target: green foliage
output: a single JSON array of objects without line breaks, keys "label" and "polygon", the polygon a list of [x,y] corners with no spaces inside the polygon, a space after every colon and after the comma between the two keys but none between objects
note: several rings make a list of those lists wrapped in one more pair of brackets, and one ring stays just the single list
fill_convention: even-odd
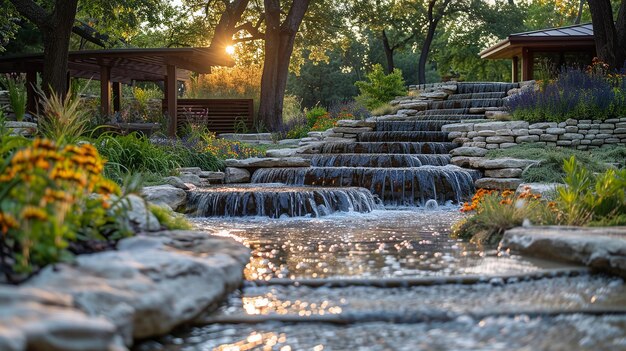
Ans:
[{"label": "green foliage", "polygon": [[553,209],[553,205],[543,200],[540,196],[531,194],[528,189],[517,195],[510,191],[505,191],[501,193],[491,190],[480,189],[473,198],[471,205],[465,203],[463,211],[475,211],[472,216],[465,219],[456,224],[453,232],[455,237],[470,239],[475,242],[493,244],[499,241],[505,231],[514,227],[519,226],[527,219],[532,223],[540,225],[547,224],[552,224],[556,222],[557,213]]},{"label": "green foliage", "polygon": [[377,64],[373,66],[373,70],[366,76],[367,80],[354,83],[360,89],[360,94],[357,98],[357,100],[363,103],[370,110],[374,109],[392,100],[397,96],[404,95],[407,93],[401,71],[396,68],[391,74],[385,75],[382,65]]},{"label": "green foliage", "polygon": [[527,182],[561,182],[565,174],[562,166],[564,161],[572,157],[576,157],[590,172],[602,172],[610,168],[609,163],[625,164],[626,147],[621,146],[609,147],[605,147],[588,151],[584,151],[566,148],[547,147],[534,144],[523,144],[512,148],[492,150],[485,156],[488,158],[502,158],[507,157],[514,158],[535,160],[540,161],[539,165],[533,166],[526,169],[521,177]]},{"label": "green foliage", "polygon": [[145,136],[134,133],[124,136],[118,136],[111,134],[102,134],[94,143],[104,158],[108,161],[106,166],[105,173],[108,177],[120,183],[127,174],[144,173],[154,173],[162,175],[169,175],[174,169],[179,167],[177,156],[165,148],[156,145],[150,142]]},{"label": "green foliage", "polygon": [[319,118],[328,114],[328,111],[323,107],[320,106],[316,106],[310,110],[306,111],[306,113],[305,113],[308,126],[312,127],[315,125]]},{"label": "green foliage", "polygon": [[626,211],[626,170],[609,169],[603,173],[595,175],[579,162],[574,156],[565,161],[563,168],[566,174],[564,181],[565,185],[557,188],[559,208],[563,211],[563,222],[568,225],[587,225],[593,221],[597,223],[617,223],[622,224],[623,216]]},{"label": "green foliage", "polygon": [[20,79],[16,79],[9,76],[5,76],[0,79],[0,83],[8,90],[9,100],[10,105],[12,110],[15,115],[17,121],[22,121],[26,112],[27,96],[25,82]]},{"label": "green foliage", "polygon": [[176,213],[167,208],[158,205],[150,204],[149,209],[155,216],[159,222],[162,226],[169,230],[188,230],[193,229],[191,225],[184,216],[184,215]]},{"label": "green foliage", "polygon": [[43,110],[42,114],[38,116],[40,133],[45,137],[61,144],[68,144],[75,143],[87,130],[87,125],[89,121],[80,98],[67,94],[64,98],[54,92],[47,96],[40,91],[40,102]]},{"label": "green foliage", "polygon": [[311,128],[307,125],[298,125],[300,126],[296,126],[287,132],[286,137],[288,139],[300,139],[308,136],[308,134],[311,130]]},{"label": "green foliage", "polygon": [[8,158],[12,155],[13,151],[19,148],[24,147],[29,144],[30,141],[22,136],[11,135],[10,131],[5,125],[6,119],[4,113],[0,108],[0,164],[4,164]]},{"label": "green foliage", "polygon": [[[17,150],[12,154],[9,161],[0,166],[0,247],[3,253],[3,259],[0,265],[4,274],[12,282],[21,280],[47,264],[70,259],[73,251],[96,250],[133,233],[124,213],[128,210],[125,206],[118,204],[122,200],[120,187],[102,176],[103,162],[95,149],[91,144],[58,146],[54,142],[44,139],[36,139],[33,144]],[[90,243],[101,243],[94,246]]]}]

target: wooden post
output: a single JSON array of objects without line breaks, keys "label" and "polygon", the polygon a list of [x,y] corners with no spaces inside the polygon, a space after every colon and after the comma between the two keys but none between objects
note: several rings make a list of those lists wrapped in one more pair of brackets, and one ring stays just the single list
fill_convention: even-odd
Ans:
[{"label": "wooden post", "polygon": [[519,57],[517,56],[513,56],[512,61],[512,82],[514,83],[519,82]]},{"label": "wooden post", "polygon": [[114,82],[112,86],[113,90],[113,111],[116,112],[122,111],[121,110],[122,88],[122,83],[120,82]]},{"label": "wooden post", "polygon": [[26,81],[27,103],[27,111],[25,112],[31,113],[35,113],[37,109],[35,88],[37,83],[37,71],[33,70],[28,70],[26,74]]},{"label": "wooden post", "polygon": [[533,78],[533,55],[531,51],[527,48],[523,48],[522,55],[522,80],[525,81],[532,80]]},{"label": "wooden post", "polygon": [[172,65],[167,65],[167,73],[165,85],[166,89],[166,98],[167,112],[169,119],[168,132],[169,138],[175,138],[177,130],[177,87],[176,66]]},{"label": "wooden post", "polygon": [[111,71],[110,67],[106,66],[100,66],[100,74],[101,96],[101,112],[102,116],[109,116],[111,113]]}]

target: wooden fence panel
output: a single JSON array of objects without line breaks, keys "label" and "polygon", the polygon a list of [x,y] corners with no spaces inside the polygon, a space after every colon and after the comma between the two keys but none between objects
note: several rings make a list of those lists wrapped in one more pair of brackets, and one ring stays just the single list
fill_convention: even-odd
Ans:
[{"label": "wooden fence panel", "polygon": [[[179,131],[188,124],[196,126],[206,126],[209,130],[218,134],[223,133],[236,133],[235,126],[238,121],[243,121],[249,130],[253,128],[254,108],[252,99],[178,99],[178,123],[177,128]],[[166,109],[165,102],[164,103],[164,109]]]}]

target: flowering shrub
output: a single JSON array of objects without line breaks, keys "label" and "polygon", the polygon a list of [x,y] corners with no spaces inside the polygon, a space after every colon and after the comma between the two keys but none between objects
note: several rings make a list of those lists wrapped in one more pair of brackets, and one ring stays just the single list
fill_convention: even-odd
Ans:
[{"label": "flowering shrub", "polygon": [[515,192],[507,190],[502,192],[484,189],[479,189],[472,199],[471,203],[464,203],[460,211],[473,214],[455,226],[454,235],[458,237],[469,238],[476,242],[485,242],[492,243],[500,239],[501,235],[508,229],[521,225],[526,218],[535,224],[550,224],[556,221],[557,212],[556,203],[543,200],[541,195],[531,193],[529,187],[516,196]]},{"label": "flowering shrub", "polygon": [[528,186],[517,196],[511,191],[501,192],[483,189],[478,190],[471,202],[463,204],[461,211],[471,215],[457,224],[454,233],[457,237],[468,238],[478,242],[493,242],[499,239],[505,230],[521,225],[525,219],[536,225],[552,225],[556,224],[601,226],[626,225],[626,169],[622,170],[611,169],[596,175],[591,172],[573,157],[564,162],[563,169],[566,175],[563,179],[564,185],[557,187],[554,201],[547,201],[538,194],[533,194]]},{"label": "flowering shrub", "polygon": [[16,150],[5,165],[0,168],[0,246],[2,253],[0,265],[9,280],[15,281],[15,274],[29,274],[45,264],[68,259],[71,255],[69,248],[70,243],[76,241],[102,241],[117,240],[132,233],[128,225],[121,219],[120,212],[126,210],[124,206],[119,206],[115,203],[120,200],[121,191],[118,185],[103,177],[104,162],[91,144],[58,146],[52,141],[44,139],[37,139],[29,146]]},{"label": "flowering shrub", "polygon": [[[311,129],[313,131],[325,131],[332,128],[336,126],[338,121],[344,119],[348,119],[346,118],[342,117],[332,117],[328,112],[324,115],[319,117],[314,124]],[[353,118],[347,118],[351,120]]]},{"label": "flowering shrub", "polygon": [[219,138],[218,139],[214,133],[205,133],[204,140],[206,144],[205,151],[216,156],[218,159],[242,159],[254,157],[261,157],[265,154],[262,150],[241,142]]},{"label": "flowering shrub", "polygon": [[626,76],[618,74],[608,74],[605,64],[595,59],[593,64],[586,71],[578,70],[564,70],[555,81],[546,83],[544,88],[536,91],[529,91],[512,97],[508,103],[508,107],[512,112],[515,118],[531,122],[546,121],[560,122],[570,118],[579,119],[603,119],[626,116]]}]

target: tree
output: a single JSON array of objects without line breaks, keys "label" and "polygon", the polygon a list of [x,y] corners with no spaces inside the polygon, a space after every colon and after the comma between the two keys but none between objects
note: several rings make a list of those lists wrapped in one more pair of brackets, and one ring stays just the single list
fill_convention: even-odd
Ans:
[{"label": "tree", "polygon": [[42,82],[44,91],[49,92],[54,91],[60,94],[64,95],[67,90],[68,53],[71,34],[77,10],[77,6],[78,0],[55,0],[51,10],[47,11],[41,6],[31,0],[9,0],[20,14],[34,24],[40,31],[42,36],[43,46],[44,65],[42,77]]},{"label": "tree", "polygon": [[265,35],[264,58],[265,56],[261,86],[261,95],[258,119],[265,127],[271,130],[278,130],[282,125],[282,111],[290,63],[296,36],[309,6],[311,0],[292,0],[287,15],[281,24],[281,7],[280,0],[264,0],[266,29]]},{"label": "tree", "polygon": [[438,24],[439,24],[443,17],[451,12],[450,5],[453,0],[429,0],[428,2],[426,14],[427,22],[426,34],[421,50],[418,66],[418,84],[426,84],[426,65],[428,57]]},{"label": "tree", "polygon": [[611,69],[622,69],[626,63],[626,0],[622,0],[617,13],[617,18],[613,22],[614,17],[612,5],[610,0],[588,0],[589,7],[591,14],[594,32],[597,55],[602,61],[608,64]]}]

